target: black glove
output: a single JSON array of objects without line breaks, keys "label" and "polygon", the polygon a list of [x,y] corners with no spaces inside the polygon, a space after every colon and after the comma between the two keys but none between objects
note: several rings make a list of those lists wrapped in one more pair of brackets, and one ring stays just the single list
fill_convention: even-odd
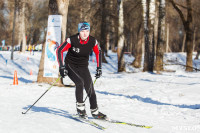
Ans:
[{"label": "black glove", "polygon": [[98,78],[100,78],[102,75],[102,71],[100,67],[97,67],[96,73],[95,77]]},{"label": "black glove", "polygon": [[64,78],[68,73],[68,72],[64,66],[60,67],[59,66],[59,71],[61,76]]}]

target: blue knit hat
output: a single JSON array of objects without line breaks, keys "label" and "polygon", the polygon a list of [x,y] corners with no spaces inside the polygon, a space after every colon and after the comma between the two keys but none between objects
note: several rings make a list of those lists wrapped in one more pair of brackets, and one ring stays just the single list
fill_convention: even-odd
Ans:
[{"label": "blue knit hat", "polygon": [[86,22],[82,22],[78,24],[78,32],[79,32],[83,30],[89,30],[90,32],[90,23]]}]

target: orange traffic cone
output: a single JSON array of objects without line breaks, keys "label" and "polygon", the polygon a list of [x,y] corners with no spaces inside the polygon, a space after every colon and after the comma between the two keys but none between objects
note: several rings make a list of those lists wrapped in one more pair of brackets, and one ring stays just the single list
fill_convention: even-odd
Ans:
[{"label": "orange traffic cone", "polygon": [[30,71],[30,75],[33,75],[32,68]]},{"label": "orange traffic cone", "polygon": [[18,85],[18,84],[17,71],[15,69],[14,74],[14,78],[13,85]]}]

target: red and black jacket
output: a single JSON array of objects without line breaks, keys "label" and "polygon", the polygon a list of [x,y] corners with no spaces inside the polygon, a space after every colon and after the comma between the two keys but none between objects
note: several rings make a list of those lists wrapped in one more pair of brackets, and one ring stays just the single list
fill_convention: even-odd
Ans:
[{"label": "red and black jacket", "polygon": [[97,67],[101,67],[101,51],[97,41],[94,37],[90,36],[88,37],[86,41],[81,40],[81,39],[78,34],[75,35],[70,37],[65,41],[58,47],[56,52],[57,54],[57,59],[60,67],[63,66],[63,52],[67,51],[68,49],[68,52],[65,58],[65,63],[67,63],[80,66],[88,66],[88,64],[89,56],[92,51],[93,50],[96,56],[97,66]]}]

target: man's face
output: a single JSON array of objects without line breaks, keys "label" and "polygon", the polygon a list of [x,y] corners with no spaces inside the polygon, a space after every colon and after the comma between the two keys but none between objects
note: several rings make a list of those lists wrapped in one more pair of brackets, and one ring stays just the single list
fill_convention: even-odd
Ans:
[{"label": "man's face", "polygon": [[80,36],[82,40],[86,40],[88,37],[90,33],[90,31],[88,30],[83,30],[81,31],[80,32]]}]

